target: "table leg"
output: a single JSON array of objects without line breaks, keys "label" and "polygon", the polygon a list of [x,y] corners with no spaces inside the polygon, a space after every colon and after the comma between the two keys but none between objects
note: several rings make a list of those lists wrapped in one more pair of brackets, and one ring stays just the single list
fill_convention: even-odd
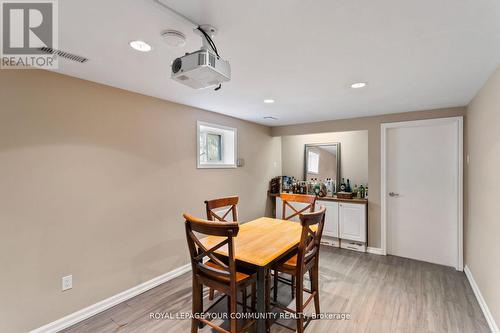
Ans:
[{"label": "table leg", "polygon": [[266,311],[265,306],[266,308],[265,281],[266,276],[264,267],[259,267],[257,271],[257,312],[259,316],[257,322],[257,333],[266,333],[266,318],[260,318]]}]

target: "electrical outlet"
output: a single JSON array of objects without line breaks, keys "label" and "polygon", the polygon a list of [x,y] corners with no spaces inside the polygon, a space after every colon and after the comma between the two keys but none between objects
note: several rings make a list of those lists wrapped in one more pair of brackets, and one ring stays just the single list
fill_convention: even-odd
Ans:
[{"label": "electrical outlet", "polygon": [[62,277],[62,291],[63,291],[67,290],[72,289],[72,275],[67,275],[69,276]]}]

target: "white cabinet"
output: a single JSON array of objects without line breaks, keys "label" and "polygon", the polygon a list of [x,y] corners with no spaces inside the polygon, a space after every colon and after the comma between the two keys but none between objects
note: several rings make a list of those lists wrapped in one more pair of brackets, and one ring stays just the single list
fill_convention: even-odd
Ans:
[{"label": "white cabinet", "polygon": [[[351,203],[323,200],[316,200],[315,211],[319,210],[320,206],[325,206],[326,210],[325,217],[325,223],[323,232],[323,236],[330,237],[332,242],[338,246],[338,238],[344,240],[366,243],[366,231],[367,225],[366,204],[360,203]],[[282,201],[280,197],[276,197],[276,208],[275,217],[282,220]],[[293,203],[294,207],[299,210],[305,207],[308,204],[297,203]],[[294,212],[288,207],[286,207],[286,215],[289,216]],[[300,222],[298,215],[290,220]]]},{"label": "white cabinet", "polygon": [[282,201],[280,197],[276,197],[275,212],[275,218],[278,219],[282,219]]},{"label": "white cabinet", "polygon": [[366,241],[366,204],[357,204],[341,202],[339,205],[339,237],[342,239],[357,241],[365,243]]},{"label": "white cabinet", "polygon": [[[326,210],[325,217],[325,222],[323,234],[326,236],[338,238],[339,236],[339,218],[338,214],[339,208],[339,203],[332,201],[321,201],[317,200],[315,206],[315,211],[319,210],[321,206],[325,206]],[[276,197],[276,208],[275,217],[278,219],[282,219],[282,201],[280,197]],[[307,206],[307,204],[295,202],[291,204],[298,210],[302,210],[301,209]],[[287,206],[285,214],[288,216],[292,215],[294,212]],[[291,221],[299,222],[300,220],[298,215],[291,219]]]},{"label": "white cabinet", "polygon": [[[283,209],[282,205],[282,201],[280,197],[276,197],[276,208],[275,217],[278,219],[282,219],[282,209]],[[306,203],[294,202],[290,204],[298,211],[302,210],[304,208],[310,204]],[[285,214],[287,217],[293,215],[295,212],[288,206],[286,206]],[[290,221],[300,222],[300,220],[299,215],[297,215],[290,219]]]},{"label": "white cabinet", "polygon": [[338,216],[339,208],[339,203],[331,201],[317,201],[315,209],[319,210],[320,206],[324,206],[326,208],[325,217],[325,223],[323,231],[323,235],[326,236],[338,238],[339,236],[339,214]]}]

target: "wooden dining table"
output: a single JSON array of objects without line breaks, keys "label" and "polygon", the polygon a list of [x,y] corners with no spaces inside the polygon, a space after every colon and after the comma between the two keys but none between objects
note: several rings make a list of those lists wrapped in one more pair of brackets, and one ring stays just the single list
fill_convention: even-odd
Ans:
[{"label": "wooden dining table", "polygon": [[[262,314],[266,312],[266,308],[265,300],[267,296],[266,291],[265,282],[271,268],[279,261],[291,255],[299,245],[302,229],[300,223],[266,217],[262,217],[255,220],[240,224],[238,235],[234,239],[234,251],[237,264],[253,269],[257,272],[257,302],[256,307],[257,313]],[[205,247],[210,248],[221,242],[224,238],[216,236],[211,236],[201,239],[201,241]],[[257,332],[262,333],[266,332],[266,320],[258,315],[257,324]],[[227,245],[215,251],[218,255],[227,256]]]}]

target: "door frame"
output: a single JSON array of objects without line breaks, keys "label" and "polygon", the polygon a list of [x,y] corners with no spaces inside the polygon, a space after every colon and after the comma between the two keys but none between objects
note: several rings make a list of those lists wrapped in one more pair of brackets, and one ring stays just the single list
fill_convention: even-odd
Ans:
[{"label": "door frame", "polygon": [[381,126],[381,242],[383,255],[387,255],[387,206],[388,202],[387,197],[387,132],[389,129],[400,128],[425,126],[446,123],[453,123],[457,124],[458,153],[457,170],[458,179],[457,180],[458,189],[457,204],[458,209],[457,234],[458,254],[455,267],[457,271],[463,271],[463,116],[440,118],[388,123],[382,123]]}]

